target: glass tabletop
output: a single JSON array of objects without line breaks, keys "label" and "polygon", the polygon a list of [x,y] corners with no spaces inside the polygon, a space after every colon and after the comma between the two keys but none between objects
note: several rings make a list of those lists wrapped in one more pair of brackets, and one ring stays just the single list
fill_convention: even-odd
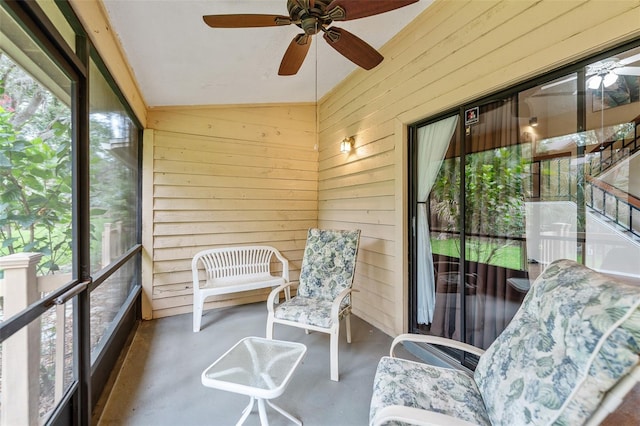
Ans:
[{"label": "glass tabletop", "polygon": [[293,372],[302,359],[306,351],[306,346],[300,343],[266,339],[258,337],[246,337],[241,340],[206,369],[202,374],[202,383],[206,386],[262,398],[275,398],[282,393]]}]

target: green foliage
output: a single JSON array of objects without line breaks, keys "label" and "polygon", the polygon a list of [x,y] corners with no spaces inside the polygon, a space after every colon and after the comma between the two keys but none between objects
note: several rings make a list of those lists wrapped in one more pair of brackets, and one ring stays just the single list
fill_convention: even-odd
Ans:
[{"label": "green foliage", "polygon": [[[22,252],[41,252],[44,256],[39,265],[39,274],[70,270],[72,262],[72,210],[71,113],[69,108],[49,90],[37,82],[0,50],[0,256]],[[90,142],[90,209],[91,271],[102,268],[102,233],[106,222],[117,224],[122,233],[114,237],[112,244],[118,254],[136,242],[136,218],[138,202],[137,179],[137,132],[114,93],[101,93],[92,102],[92,110],[89,118]],[[92,72],[91,79],[99,87],[101,74]]]},{"label": "green foliage", "polygon": [[14,130],[10,120],[12,114],[0,107],[0,179],[2,191],[0,195],[0,235],[3,240],[0,252],[4,255],[23,251],[44,253],[45,257],[39,266],[42,272],[53,272],[59,270],[61,262],[70,264],[71,250],[71,172],[68,142],[66,156],[64,147],[53,148],[39,137],[27,140]]},{"label": "green foliage", "polygon": [[[525,159],[519,155],[514,147],[489,150],[466,156],[465,173],[465,216],[467,237],[466,246],[466,259],[475,261],[503,266],[520,266],[519,257],[516,262],[512,253],[519,253],[519,249],[513,250],[505,250],[509,246],[519,247],[519,242],[511,238],[523,236],[525,231],[524,184]],[[460,215],[460,162],[458,157],[444,161],[431,193],[431,210],[437,219],[436,227],[452,233],[459,233]],[[456,247],[447,250],[460,253],[459,241],[455,240]]]},{"label": "green foliage", "polygon": [[51,273],[71,264],[71,233],[72,211],[70,110],[0,52],[0,86],[3,98],[0,104],[0,239],[0,256],[21,252],[41,252],[44,256],[38,267],[40,273]]}]

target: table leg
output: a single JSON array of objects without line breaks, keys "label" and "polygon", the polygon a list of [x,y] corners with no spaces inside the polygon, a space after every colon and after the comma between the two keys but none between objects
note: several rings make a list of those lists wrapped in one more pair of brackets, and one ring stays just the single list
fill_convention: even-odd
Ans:
[{"label": "table leg", "polygon": [[296,418],[286,411],[280,407],[272,403],[268,400],[266,402],[274,409],[287,418],[297,425],[302,426],[302,421]]},{"label": "table leg", "polygon": [[258,398],[258,405],[260,421],[261,421],[261,426],[268,426],[268,420],[264,403],[264,399]]},{"label": "table leg", "polygon": [[243,413],[241,417],[237,423],[236,422],[236,426],[241,426],[247,418],[251,412],[252,411],[255,399],[254,397],[250,397],[250,401],[243,411]]}]

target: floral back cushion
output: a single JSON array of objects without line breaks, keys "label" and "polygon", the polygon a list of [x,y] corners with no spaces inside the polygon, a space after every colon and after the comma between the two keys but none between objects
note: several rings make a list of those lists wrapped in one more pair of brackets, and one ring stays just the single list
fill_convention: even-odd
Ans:
[{"label": "floral back cushion", "polygon": [[535,282],[512,321],[480,359],[474,377],[486,406],[489,417],[493,425],[551,425],[583,424],[597,408],[605,393],[638,362],[640,350],[640,285],[636,286],[612,279],[570,260],[559,260],[550,264]]},{"label": "floral back cushion", "polygon": [[313,228],[309,229],[306,244],[300,275],[298,291],[298,296],[332,300],[343,290],[351,287],[353,282],[360,235],[360,230],[349,231],[345,230],[326,230]]}]

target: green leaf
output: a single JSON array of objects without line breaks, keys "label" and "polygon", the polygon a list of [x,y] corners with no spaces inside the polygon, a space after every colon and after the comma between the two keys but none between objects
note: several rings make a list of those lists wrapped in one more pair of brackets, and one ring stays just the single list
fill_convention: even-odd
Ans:
[{"label": "green leaf", "polygon": [[13,245],[14,242],[19,241],[19,238],[7,238],[2,242],[2,246],[3,248],[7,248]]}]

